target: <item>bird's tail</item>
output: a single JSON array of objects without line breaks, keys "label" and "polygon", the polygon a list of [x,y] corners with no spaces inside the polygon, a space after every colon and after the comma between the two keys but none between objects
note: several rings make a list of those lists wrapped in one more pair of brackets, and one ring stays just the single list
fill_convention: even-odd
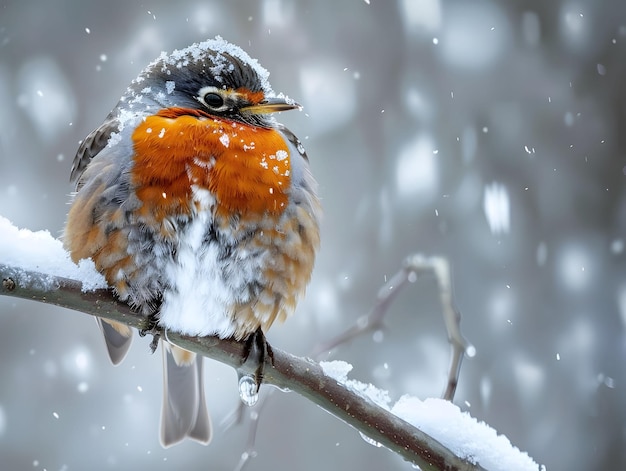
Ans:
[{"label": "bird's tail", "polygon": [[125,325],[117,322],[105,320],[96,317],[96,320],[105,340],[107,351],[111,361],[114,365],[118,365],[125,357],[129,349],[132,342],[132,329]]},{"label": "bird's tail", "polygon": [[205,401],[203,380],[202,357],[170,344],[162,340],[164,364],[164,390],[161,420],[161,443],[165,448],[177,443],[187,437],[205,445],[210,442],[212,433],[211,428],[211,423]]}]

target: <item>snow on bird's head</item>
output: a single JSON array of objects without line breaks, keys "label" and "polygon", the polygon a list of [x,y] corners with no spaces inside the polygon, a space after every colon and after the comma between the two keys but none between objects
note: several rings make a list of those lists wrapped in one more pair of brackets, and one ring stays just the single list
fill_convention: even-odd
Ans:
[{"label": "snow on bird's head", "polygon": [[163,51],[158,58],[147,66],[133,82],[128,91],[135,95],[140,94],[162,93],[166,90],[153,90],[155,82],[169,83],[167,93],[174,89],[178,90],[186,88],[197,90],[205,86],[212,86],[225,89],[235,89],[244,88],[252,92],[263,92],[264,96],[270,96],[274,94],[268,80],[269,72],[259,64],[258,60],[251,57],[241,48],[217,36],[216,38],[193,44],[183,49],[175,50],[169,54]]},{"label": "snow on bird's head", "polygon": [[[132,129],[144,118],[163,109],[172,108],[217,112],[220,116],[235,120],[242,120],[242,115],[239,111],[240,107],[250,104],[258,103],[265,99],[278,96],[273,92],[268,80],[269,72],[239,47],[218,36],[216,38],[201,42],[170,53],[162,52],[158,58],[152,62],[132,81],[113,112],[120,133],[128,126]],[[204,95],[213,89],[226,91],[225,96],[230,98],[229,105],[218,111],[206,109],[203,105]],[[274,125],[276,119],[269,114],[254,115],[247,112],[245,121],[257,126],[270,127]]]}]

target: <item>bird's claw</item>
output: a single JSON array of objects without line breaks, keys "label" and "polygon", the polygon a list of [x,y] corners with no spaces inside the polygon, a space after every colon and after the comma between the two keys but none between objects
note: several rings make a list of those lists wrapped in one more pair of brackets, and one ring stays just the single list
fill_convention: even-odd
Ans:
[{"label": "bird's claw", "polygon": [[264,371],[266,359],[270,359],[273,364],[273,351],[264,334],[260,327],[255,332],[248,336],[245,342],[241,366],[241,370],[245,369],[253,369],[253,375],[256,386],[257,393],[263,380]]},{"label": "bird's claw", "polygon": [[158,346],[159,341],[161,336],[161,330],[158,324],[157,314],[152,314],[147,317],[145,322],[144,327],[139,330],[139,334],[142,338],[147,335],[152,335],[153,337],[150,343],[150,347],[151,353],[155,352]]}]

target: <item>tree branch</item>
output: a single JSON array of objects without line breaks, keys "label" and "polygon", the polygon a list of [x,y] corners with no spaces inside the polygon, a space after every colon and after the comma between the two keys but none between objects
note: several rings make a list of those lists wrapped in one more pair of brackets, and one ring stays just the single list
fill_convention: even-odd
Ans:
[{"label": "tree branch", "polygon": [[[277,348],[273,348],[273,364],[269,360],[265,368],[264,381],[280,388],[287,388],[300,394],[349,424],[370,438],[398,454],[423,470],[484,470],[480,465],[473,464],[456,456],[439,442],[345,385],[325,375],[319,364],[311,360],[292,355]],[[0,294],[52,304],[123,323],[138,329],[146,328],[146,318],[131,310],[126,304],[118,302],[109,290],[98,290],[84,293],[80,282],[0,264],[0,277],[2,281]],[[236,368],[240,368],[244,344],[230,339],[220,339],[216,337],[190,337],[172,332],[166,332],[168,340],[184,348]]]}]

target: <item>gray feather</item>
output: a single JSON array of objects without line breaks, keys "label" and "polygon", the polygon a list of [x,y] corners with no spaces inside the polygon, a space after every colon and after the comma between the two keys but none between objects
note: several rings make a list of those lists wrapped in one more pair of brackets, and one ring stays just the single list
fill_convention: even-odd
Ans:
[{"label": "gray feather", "polygon": [[196,356],[194,361],[189,365],[178,365],[169,349],[164,347],[164,388],[163,405],[161,419],[161,443],[165,448],[175,444],[188,437],[206,445],[211,441],[211,424],[205,402],[204,395],[202,364],[202,356]]},{"label": "gray feather", "polygon": [[81,143],[74,158],[69,180],[73,182],[78,180],[90,162],[101,150],[105,148],[113,132],[117,132],[119,128],[119,121],[115,118],[109,115],[103,124],[89,134]]},{"label": "gray feather", "polygon": [[99,318],[95,318],[103,335],[111,362],[115,365],[117,365],[123,361],[132,343],[132,336],[125,336],[121,334],[108,323],[104,322]]}]

